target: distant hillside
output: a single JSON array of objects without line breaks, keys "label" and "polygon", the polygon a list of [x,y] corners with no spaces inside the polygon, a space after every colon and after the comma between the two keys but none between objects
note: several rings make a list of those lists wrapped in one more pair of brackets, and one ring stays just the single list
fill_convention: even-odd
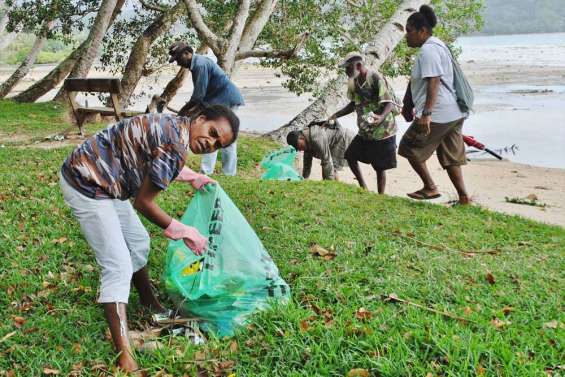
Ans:
[{"label": "distant hillside", "polygon": [[559,32],[565,32],[565,0],[485,0],[486,8],[484,14],[485,25],[482,32],[488,34],[505,34],[528,33]]}]

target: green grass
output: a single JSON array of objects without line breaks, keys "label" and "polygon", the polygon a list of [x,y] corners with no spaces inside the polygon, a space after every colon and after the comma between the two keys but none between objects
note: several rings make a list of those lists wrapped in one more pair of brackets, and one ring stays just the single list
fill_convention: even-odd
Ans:
[{"label": "green grass", "polygon": [[[19,65],[27,56],[31,50],[32,46],[35,42],[36,36],[32,34],[20,33],[16,37],[16,39],[5,48],[0,56],[0,63],[15,65]],[[57,63],[61,61],[73,51],[73,44],[66,44],[62,41],[58,40],[49,39],[37,57],[35,64],[50,64]]]},{"label": "green grass", "polygon": [[[10,100],[0,100],[0,144],[9,145],[18,145],[41,141],[46,137],[56,134],[61,134],[69,131],[74,134],[78,134],[78,127],[70,123],[73,116],[68,110],[66,103],[64,104],[53,102],[31,103],[22,103],[20,104]],[[97,123],[87,124],[85,128],[86,135],[91,134],[96,130],[106,126],[107,123]]]},{"label": "green grass", "polygon": [[[165,349],[137,356],[142,366],[154,374],[161,370],[173,376],[196,375],[197,366],[218,375],[257,376],[345,376],[352,368],[366,369],[371,376],[536,376],[557,375],[564,356],[563,273],[565,269],[565,230],[476,208],[448,208],[377,195],[338,182],[264,182],[257,180],[256,162],[275,145],[262,139],[243,137],[239,144],[242,177],[217,178],[258,234],[292,289],[292,303],[254,316],[252,323],[232,338],[213,340],[198,348],[178,339],[163,339]],[[115,355],[104,334],[106,328],[100,307],[95,304],[98,283],[97,265],[59,191],[56,173],[71,148],[48,150],[8,147],[0,148],[0,314],[0,371],[14,371],[17,376],[38,376],[46,366],[67,374],[75,367],[85,375],[97,375],[95,365],[113,365]],[[184,211],[191,194],[184,184],[173,184],[158,200],[171,215]],[[159,283],[167,243],[157,227],[147,224],[153,241],[150,262],[155,283]],[[390,293],[430,308],[468,319],[465,323],[414,306],[383,300]],[[135,293],[128,308],[132,328],[138,327],[144,320]],[[308,252],[312,244],[335,249],[337,256],[328,262]],[[370,319],[356,314],[361,307],[371,312]],[[34,105],[27,105],[20,110],[35,114]],[[10,113],[17,114],[19,105],[9,105]],[[7,126],[0,122],[0,132]]]}]

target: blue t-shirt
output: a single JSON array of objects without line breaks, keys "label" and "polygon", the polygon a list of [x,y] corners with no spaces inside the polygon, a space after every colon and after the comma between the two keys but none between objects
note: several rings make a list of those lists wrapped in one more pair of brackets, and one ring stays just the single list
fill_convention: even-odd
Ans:
[{"label": "blue t-shirt", "polygon": [[205,56],[197,54],[193,54],[193,56],[190,67],[194,89],[190,100],[197,100],[205,103],[214,104],[220,104],[231,108],[244,105],[244,100],[239,90],[230,80],[223,70],[214,62],[209,58]]}]

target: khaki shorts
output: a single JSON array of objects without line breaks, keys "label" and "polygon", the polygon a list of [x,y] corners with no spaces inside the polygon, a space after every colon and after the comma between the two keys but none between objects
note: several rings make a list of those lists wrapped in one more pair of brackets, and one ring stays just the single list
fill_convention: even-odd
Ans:
[{"label": "khaki shorts", "polygon": [[444,169],[451,166],[460,166],[466,164],[465,144],[463,140],[462,129],[464,118],[453,122],[440,124],[438,123],[431,123],[430,134],[426,136],[421,130],[423,129],[414,122],[408,129],[404,135],[400,143],[398,153],[409,160],[420,162],[425,162],[430,158],[434,151],[437,151],[437,156],[440,163]]}]

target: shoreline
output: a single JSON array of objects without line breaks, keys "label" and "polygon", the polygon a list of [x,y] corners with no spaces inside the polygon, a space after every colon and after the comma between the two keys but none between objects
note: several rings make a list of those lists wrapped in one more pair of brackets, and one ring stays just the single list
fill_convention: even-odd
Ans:
[{"label": "shoreline", "polygon": [[[472,159],[462,168],[467,189],[474,204],[494,211],[512,215],[517,215],[547,224],[565,227],[565,169],[555,168],[546,168],[517,163],[506,160],[501,161],[482,159]],[[407,198],[406,194],[421,188],[421,182],[404,157],[397,156],[398,168],[387,171],[386,195]],[[433,204],[449,205],[449,202],[457,199],[457,194],[446,173],[440,166],[435,156],[432,156],[428,162],[430,172],[442,195],[439,199],[425,201]],[[370,191],[376,192],[376,174],[370,165],[360,163],[362,173]],[[528,205],[511,203],[507,202],[505,197],[525,199],[534,194],[540,204],[548,205],[542,208]],[[348,167],[344,167],[337,175],[341,182],[358,186],[357,182]],[[321,180],[321,166],[319,160],[314,159],[310,180]],[[300,174],[302,170],[302,154],[300,154],[299,161],[297,165]]]}]

